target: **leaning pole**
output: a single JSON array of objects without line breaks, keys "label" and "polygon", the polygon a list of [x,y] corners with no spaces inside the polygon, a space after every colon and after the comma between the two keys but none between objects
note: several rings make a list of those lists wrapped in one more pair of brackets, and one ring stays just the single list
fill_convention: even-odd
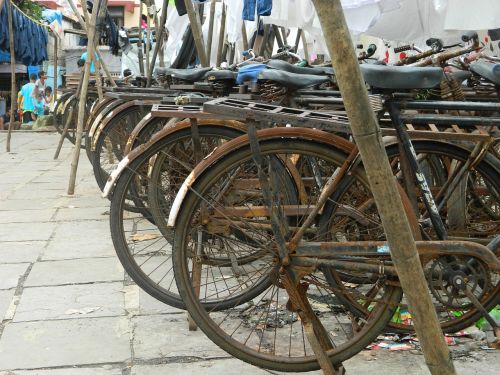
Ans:
[{"label": "leaning pole", "polygon": [[385,231],[391,252],[391,256],[395,266],[411,312],[414,320],[414,324],[428,368],[433,375],[456,375],[455,369],[438,320],[429,292],[414,240],[385,150],[377,120],[371,106],[366,88],[364,83],[343,12],[340,0],[313,0],[323,31],[344,103],[354,138],[359,149],[372,191]]}]

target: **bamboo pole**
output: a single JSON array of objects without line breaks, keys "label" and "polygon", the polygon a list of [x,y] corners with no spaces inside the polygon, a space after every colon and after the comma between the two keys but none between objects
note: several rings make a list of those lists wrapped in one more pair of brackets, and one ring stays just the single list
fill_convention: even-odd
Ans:
[{"label": "bamboo pole", "polygon": [[[94,63],[95,67],[95,71],[96,85],[98,93],[99,100],[103,100],[103,92],[100,67],[101,68],[101,60],[96,58],[95,52],[91,57]],[[98,10],[97,19],[97,24],[102,24],[104,20],[105,15],[107,8],[107,0],[102,0],[101,6]],[[94,38],[95,42],[94,43],[95,46],[98,46],[99,35],[97,33]],[[95,48],[98,49],[98,47]]]},{"label": "bamboo pole", "polygon": [[[152,76],[157,56],[159,51],[163,46],[163,40],[165,32],[165,25],[167,14],[168,0],[164,0],[162,7],[162,12],[159,23],[156,29],[156,42],[151,61],[149,68],[149,73],[147,79],[147,87],[151,87]],[[160,66],[165,65],[162,62],[163,53],[160,53]]]},{"label": "bamboo pole", "polygon": [[195,44],[198,57],[202,66],[207,68],[208,63],[202,32],[201,22],[199,16],[197,9],[195,9],[191,0],[184,0],[187,12],[190,22],[191,29]]},{"label": "bamboo pole", "polygon": [[58,64],[58,38],[55,33],[53,33],[54,41],[54,54],[53,52],[54,58],[54,65],[53,63],[54,69],[53,90],[53,101],[55,102],[57,99],[57,92]]},{"label": "bamboo pole", "polygon": [[242,34],[243,48],[245,51],[249,49],[249,45],[247,33],[245,21],[243,19],[242,26]]},{"label": "bamboo pole", "polygon": [[414,240],[385,150],[380,130],[369,100],[343,12],[340,0],[313,0],[323,30],[346,110],[357,146],[358,146],[376,204],[382,221],[391,251],[391,255],[414,320],[415,329],[421,345],[428,368],[433,375],[456,375],[452,360],[437,318],[436,312],[430,296]]},{"label": "bamboo pole", "polygon": [[150,43],[151,37],[150,20],[150,16],[149,12],[150,12],[151,3],[149,0],[146,4],[146,23],[147,27],[146,34],[146,40],[145,44],[146,54],[145,73],[148,78],[151,76],[150,67],[149,62],[150,64]]},{"label": "bamboo pole", "polygon": [[6,9],[8,17],[9,41],[10,56],[11,64],[11,93],[10,118],[7,136],[6,139],[6,151],[9,152],[11,151],[11,137],[12,129],[15,118],[14,114],[15,108],[15,103],[17,99],[15,75],[16,65],[15,59],[14,42],[13,22],[12,7],[11,0],[8,0]]},{"label": "bamboo pole", "polygon": [[225,36],[226,11],[224,3],[222,3],[221,25],[220,27],[219,34],[218,48],[217,52],[216,65],[219,68],[222,62],[222,52],[224,44]]},{"label": "bamboo pole", "polygon": [[144,75],[145,70],[144,69],[144,60],[142,49],[142,26],[141,28],[142,22],[142,0],[139,0],[139,35],[137,43],[138,53],[138,58],[140,74]]},{"label": "bamboo pole", "polygon": [[206,51],[207,59],[210,66],[211,61],[211,57],[213,38],[214,25],[215,17],[215,13],[217,0],[212,0],[211,3],[209,17],[209,25],[207,41],[207,53]]},{"label": "bamboo pole", "polygon": [[[88,33],[87,25],[86,23],[79,12],[78,11],[76,6],[73,1],[74,0],[68,0],[68,2],[73,12],[77,18],[83,30],[87,35]],[[103,60],[102,55],[97,47],[96,49],[95,47],[95,52],[101,62],[101,65],[105,73],[107,78],[111,84],[112,86],[116,87],[117,85],[113,78],[112,77],[107,66]],[[82,11],[87,14],[86,6]]]},{"label": "bamboo pole", "polygon": [[[95,44],[94,44],[97,15],[99,12],[94,9],[90,18],[90,22],[88,26],[87,58],[85,64],[83,80],[80,93],[78,107],[77,129],[73,155],[69,182],[67,194],[69,195],[73,195],[75,191],[76,175],[79,161],[84,119],[85,115],[87,94],[90,71],[90,67],[95,51]],[[80,0],[83,8],[85,5],[85,0]],[[101,6],[105,6],[106,2],[105,3]]]},{"label": "bamboo pole", "polygon": [[301,34],[302,44],[303,42],[304,54],[304,59],[308,61],[309,63],[310,58],[308,50],[307,41],[305,34],[306,33],[302,30]]}]

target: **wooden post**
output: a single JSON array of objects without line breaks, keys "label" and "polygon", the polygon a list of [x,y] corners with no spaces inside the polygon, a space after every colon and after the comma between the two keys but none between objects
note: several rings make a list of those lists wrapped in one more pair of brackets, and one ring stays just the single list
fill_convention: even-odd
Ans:
[{"label": "wooden post", "polygon": [[[11,66],[11,92],[10,119],[6,141],[6,152],[10,152],[11,134],[13,125],[15,118],[15,102],[17,101],[17,97],[16,82],[15,77],[16,67],[14,45],[13,19],[12,10],[12,6],[11,1],[13,0],[8,0],[6,9],[8,17],[9,41],[10,56]],[[1,12],[1,6],[0,9]]]},{"label": "wooden post", "polygon": [[391,251],[391,255],[412,314],[416,331],[430,372],[434,375],[456,375],[452,360],[437,318],[436,311],[431,299],[414,240],[385,150],[378,124],[370,103],[343,12],[340,0],[313,0],[326,40],[354,138],[359,149],[375,201],[378,209]]},{"label": "wooden post", "polygon": [[[83,30],[87,33],[88,33],[87,25],[86,23],[79,12],[78,12],[77,8],[74,3],[73,0],[68,0],[68,2],[73,12],[77,18]],[[101,62],[101,65],[106,75],[112,86],[116,87],[117,85],[113,78],[112,77],[105,63],[102,58],[102,56],[98,48],[94,49],[98,57]],[[84,8],[82,12],[86,13],[86,8]]]},{"label": "wooden post", "polygon": [[57,35],[53,32],[54,42],[54,49],[53,56],[54,62],[53,66],[54,71],[53,88],[53,101],[55,102],[57,99],[57,95],[58,67],[58,39]]},{"label": "wooden post", "polygon": [[184,0],[187,12],[190,22],[191,29],[195,44],[198,57],[202,66],[207,68],[208,62],[202,33],[202,29],[200,20],[199,15],[193,4],[191,0]]},{"label": "wooden post", "polygon": [[215,12],[217,0],[212,0],[211,3],[209,17],[209,26],[207,40],[207,51],[206,53],[209,66],[211,62],[211,57],[213,38]]},{"label": "wooden post", "polygon": [[245,21],[243,19],[242,26],[242,34],[243,48],[245,51],[249,49],[249,46],[247,33]]},{"label": "wooden post", "polygon": [[142,26],[141,28],[142,22],[142,0],[139,0],[139,34],[137,44],[138,52],[138,56],[140,75],[144,75],[145,70],[144,69],[144,64],[142,48]]},{"label": "wooden post", "polygon": [[[95,52],[91,57],[94,63],[95,67],[95,71],[96,85],[98,93],[99,100],[103,99],[103,93],[101,75],[100,66],[101,68],[101,60],[96,58]],[[107,8],[107,0],[103,0],[101,3],[101,7],[98,10],[97,18],[97,22],[101,25],[104,20],[105,15]],[[96,50],[98,50],[99,40],[99,36],[96,32],[94,39],[94,45]]]},{"label": "wooden post", "polygon": [[147,27],[146,34],[146,46],[145,44],[146,54],[145,73],[147,78],[151,77],[152,72],[150,72],[150,45],[151,33],[150,26],[151,28],[150,19],[150,15],[149,13],[151,5],[151,1],[148,0],[146,4],[145,2],[146,8],[146,23]]},{"label": "wooden post", "polygon": [[[156,34],[156,43],[149,69],[150,74],[148,74],[147,81],[147,87],[151,87],[152,75],[156,61],[157,56],[160,49],[162,49],[164,35],[165,33],[165,25],[167,14],[168,0],[164,0],[162,7],[162,12],[159,23],[157,27]],[[163,51],[160,55],[160,66],[163,65],[162,60]]]},{"label": "wooden post", "polygon": [[303,45],[304,51],[304,59],[305,59],[309,62],[310,58],[307,45],[307,41],[304,30],[301,33],[301,37]]},{"label": "wooden post", "polygon": [[217,52],[216,67],[220,67],[220,66],[222,62],[222,52],[224,44],[225,36],[226,11],[224,3],[222,3],[221,25],[220,27],[219,34],[218,48]]},{"label": "wooden post", "polygon": [[[95,45],[93,42],[95,37],[97,14],[99,13],[97,9],[94,9],[90,18],[90,23],[88,26],[87,58],[85,64],[83,80],[79,97],[78,109],[77,128],[76,137],[71,165],[71,170],[67,194],[69,195],[73,195],[75,191],[76,176],[79,160],[84,120],[86,108],[87,91],[90,72],[90,67],[95,51]],[[85,0],[80,0],[82,5],[85,6]]]}]

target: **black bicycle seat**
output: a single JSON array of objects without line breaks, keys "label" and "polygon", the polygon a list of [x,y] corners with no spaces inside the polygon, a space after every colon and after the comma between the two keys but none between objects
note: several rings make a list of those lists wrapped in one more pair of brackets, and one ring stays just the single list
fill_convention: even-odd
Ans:
[{"label": "black bicycle seat", "polygon": [[267,69],[260,72],[258,76],[258,80],[269,80],[277,82],[282,85],[289,88],[294,89],[298,89],[318,85],[329,81],[329,76],[324,76],[301,74],[292,73],[280,70]]},{"label": "black bicycle seat", "polygon": [[454,80],[461,83],[472,76],[472,73],[468,71],[460,70],[455,71],[450,73],[447,73],[447,77],[448,76]]},{"label": "black bicycle seat", "polygon": [[484,61],[478,61],[470,65],[470,70],[475,73],[483,77],[497,85],[500,85],[500,64],[496,63],[491,63]]},{"label": "black bicycle seat", "polygon": [[366,83],[373,87],[383,89],[391,89],[395,90],[402,89],[417,89],[432,88],[439,84],[443,77],[443,70],[438,67],[417,67],[362,64],[360,67]]},{"label": "black bicycle seat", "polygon": [[294,65],[282,60],[271,60],[267,63],[267,67],[280,70],[292,73],[300,74],[319,75],[334,75],[334,70],[330,67],[302,67]]},{"label": "black bicycle seat", "polygon": [[206,75],[207,81],[226,80],[236,80],[238,73],[230,70],[212,70]]},{"label": "black bicycle seat", "polygon": [[157,68],[154,72],[158,75],[171,76],[183,80],[192,82],[197,81],[203,78],[207,72],[211,71],[212,69],[210,66],[205,68],[183,69],[161,68]]}]

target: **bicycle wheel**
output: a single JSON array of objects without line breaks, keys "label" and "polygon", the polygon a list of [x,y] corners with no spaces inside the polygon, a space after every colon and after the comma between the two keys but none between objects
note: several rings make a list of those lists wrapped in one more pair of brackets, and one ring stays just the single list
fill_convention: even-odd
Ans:
[{"label": "bicycle wheel", "polygon": [[102,192],[111,172],[124,157],[123,151],[127,143],[128,138],[133,129],[145,114],[149,112],[151,106],[141,106],[135,105],[126,109],[113,116],[99,134],[95,143],[95,147],[91,152],[92,165],[97,183]]},{"label": "bicycle wheel", "polygon": [[[498,232],[498,197],[500,178],[498,164],[493,158],[487,156],[465,175],[447,204],[443,204],[440,211],[443,221],[451,234],[456,233],[457,228],[450,228],[450,222],[457,222],[449,219],[450,215],[459,213],[466,217],[467,235],[473,238],[487,239]],[[443,332],[455,332],[468,327],[480,318],[480,312],[456,290],[455,296],[443,295],[450,287],[449,280],[435,279],[434,275],[462,267],[472,279],[482,280],[474,287],[474,294],[488,310],[499,303],[499,276],[489,271],[487,265],[481,265],[477,262],[457,261],[456,256],[454,261],[445,259],[432,259],[423,265],[429,282],[429,286]],[[385,236],[375,204],[369,193],[352,178],[345,178],[331,197],[323,212],[319,225],[322,239],[326,241],[350,241],[385,240]],[[414,141],[413,144],[424,175],[433,193],[437,194],[452,176],[454,170],[467,160],[469,153],[463,148],[442,142],[428,141]],[[342,284],[349,286],[341,297],[351,312],[361,317],[370,313],[365,296],[377,284],[372,275],[353,273],[342,273]],[[410,313],[404,297],[387,329],[388,331],[406,332],[414,330]],[[394,146],[387,149],[393,169],[401,184],[404,182],[399,169],[398,148]],[[357,215],[345,216],[337,214],[338,207],[347,207]],[[424,228],[427,235],[434,235],[430,228]],[[329,279],[333,286],[339,287],[338,281]],[[490,228],[478,232],[477,228]],[[422,208],[422,216],[426,211]]]},{"label": "bicycle wheel", "polygon": [[[132,279],[149,294],[161,301],[175,307],[184,308],[183,302],[178,295],[173,275],[171,260],[171,232],[162,233],[154,224],[147,193],[155,187],[162,196],[164,201],[170,204],[181,184],[194,167],[194,163],[190,128],[183,128],[174,131],[144,151],[129,164],[117,181],[111,200],[110,219],[111,234],[115,250],[122,264]],[[240,135],[241,131],[227,127],[199,126],[203,155],[210,153],[216,145]],[[158,155],[167,155],[171,175],[176,177],[168,181],[162,181],[152,180],[149,171]],[[166,212],[164,207],[158,207],[156,212]],[[130,209],[131,205],[135,208],[133,213]]]},{"label": "bicycle wheel", "polygon": [[[187,192],[177,217],[174,242],[173,265],[178,289],[191,316],[210,339],[233,356],[257,366],[279,371],[311,371],[319,367],[315,356],[305,336],[302,320],[292,311],[290,298],[279,277],[281,267],[268,210],[260,188],[258,173],[249,145],[240,138],[228,144],[205,163],[206,167],[196,179]],[[285,186],[287,177],[297,173],[285,161],[295,164],[302,158],[311,159],[321,172],[318,181],[324,182],[345,160],[348,153],[337,148],[335,144],[324,139],[331,136],[319,131],[292,128],[288,129],[270,129],[268,133],[277,135],[260,141],[261,152],[265,165],[263,169],[269,178],[274,199],[286,219],[280,222],[287,240],[295,232],[318,197],[310,186],[306,200],[287,197]],[[324,267],[317,269],[305,270],[300,282],[308,301],[327,332],[332,347],[327,353],[335,365],[351,357],[367,346],[387,324],[400,297],[400,289],[392,286],[384,278],[379,279],[379,289],[371,295],[372,313],[361,321],[354,319],[336,295],[342,292],[331,287],[324,276]],[[230,254],[229,258],[235,259],[251,251],[256,253],[255,248],[260,248],[259,257],[248,263],[234,267],[229,264],[214,264],[206,254]],[[302,241],[313,241],[318,238],[317,225],[313,225],[306,232]],[[269,281],[265,290],[249,299],[254,287],[267,277]],[[353,176],[366,185],[366,180],[361,170],[352,170]],[[288,168],[284,173],[275,168],[276,159]],[[218,295],[221,302],[207,301],[207,296]],[[221,312],[218,303],[226,303],[226,308]],[[246,233],[247,237],[239,238],[236,233]],[[306,177],[304,184],[316,183]],[[312,134],[321,134],[326,138],[313,137]]]}]

